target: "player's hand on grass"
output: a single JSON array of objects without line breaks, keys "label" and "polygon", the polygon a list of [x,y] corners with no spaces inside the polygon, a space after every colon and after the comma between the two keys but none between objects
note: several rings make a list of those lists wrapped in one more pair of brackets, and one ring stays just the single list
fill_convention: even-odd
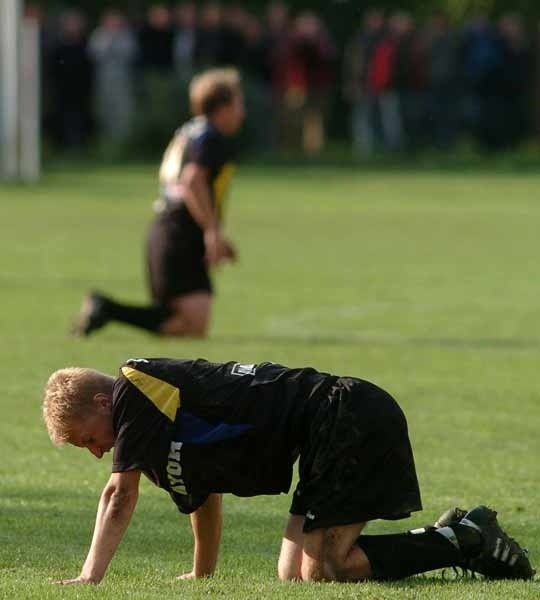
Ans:
[{"label": "player's hand on grass", "polygon": [[60,580],[54,582],[55,584],[60,585],[91,585],[89,584],[95,585],[99,582],[86,578],[82,576],[77,577],[72,579]]},{"label": "player's hand on grass", "polygon": [[196,579],[197,577],[194,571],[193,571],[182,574],[176,577],[177,580],[185,580]]}]

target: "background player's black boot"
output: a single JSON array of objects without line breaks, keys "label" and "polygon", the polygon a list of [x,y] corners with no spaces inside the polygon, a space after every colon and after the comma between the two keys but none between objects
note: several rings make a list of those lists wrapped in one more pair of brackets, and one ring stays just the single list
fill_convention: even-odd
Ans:
[{"label": "background player's black boot", "polygon": [[80,336],[87,336],[106,325],[110,318],[107,309],[107,300],[103,295],[93,292],[86,296],[83,302],[79,313],[72,327],[72,334]]},{"label": "background player's black boot", "polygon": [[[483,542],[482,548],[478,554],[470,556],[465,564],[466,568],[492,579],[531,579],[535,574],[527,555],[527,550],[521,548],[519,544],[502,530],[497,520],[497,512],[485,506],[481,505],[467,512],[457,508],[450,509],[437,519],[435,526],[440,528],[449,527],[455,531],[458,538],[463,536],[464,531],[463,527],[473,528],[480,532]],[[461,540],[461,545],[466,546],[466,540]]]},{"label": "background player's black boot", "polygon": [[169,318],[172,312],[168,307],[159,305],[135,306],[124,304],[98,293],[93,292],[85,298],[79,314],[72,328],[73,335],[87,336],[91,333],[101,328],[109,322],[116,321],[146,330],[154,333],[158,333],[162,324]]}]

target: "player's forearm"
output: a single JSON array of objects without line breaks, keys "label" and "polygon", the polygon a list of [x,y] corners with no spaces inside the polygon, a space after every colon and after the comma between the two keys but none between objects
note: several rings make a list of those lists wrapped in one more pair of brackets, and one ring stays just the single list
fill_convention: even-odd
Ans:
[{"label": "player's forearm", "polygon": [[88,555],[81,571],[80,577],[89,583],[99,583],[102,579],[127,528],[137,502],[137,492],[127,493],[121,490],[107,487],[103,492],[100,500],[92,542]]},{"label": "player's forearm", "polygon": [[216,230],[220,227],[217,215],[212,202],[211,192],[206,181],[202,181],[200,177],[193,177],[185,184],[185,202],[189,212],[193,218],[203,231]]},{"label": "player's forearm", "polygon": [[222,501],[220,494],[212,494],[200,508],[191,515],[191,523],[195,539],[193,565],[193,575],[196,577],[205,577],[213,574],[216,568],[221,538],[222,524],[222,509],[221,505]]}]

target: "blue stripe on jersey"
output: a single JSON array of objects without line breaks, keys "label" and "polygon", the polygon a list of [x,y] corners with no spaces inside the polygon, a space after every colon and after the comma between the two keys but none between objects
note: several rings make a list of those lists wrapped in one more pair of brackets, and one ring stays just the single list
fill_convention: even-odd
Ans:
[{"label": "blue stripe on jersey", "polygon": [[175,441],[187,443],[204,444],[209,444],[236,437],[253,427],[251,424],[242,424],[234,425],[222,423],[215,424],[211,424],[191,414],[182,410],[179,411],[175,429]]}]

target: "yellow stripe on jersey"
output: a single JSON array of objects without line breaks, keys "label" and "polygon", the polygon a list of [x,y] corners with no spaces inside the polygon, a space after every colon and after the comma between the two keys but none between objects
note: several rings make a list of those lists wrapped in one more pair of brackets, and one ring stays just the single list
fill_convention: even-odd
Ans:
[{"label": "yellow stripe on jersey", "polygon": [[181,403],[180,396],[180,392],[178,388],[164,381],[130,367],[124,366],[121,370],[125,377],[136,387],[165,415],[172,421],[175,421],[176,413]]},{"label": "yellow stripe on jersey", "polygon": [[223,213],[223,208],[225,196],[235,169],[235,165],[231,163],[226,163],[220,171],[213,184],[217,211],[219,217],[221,217]]}]

